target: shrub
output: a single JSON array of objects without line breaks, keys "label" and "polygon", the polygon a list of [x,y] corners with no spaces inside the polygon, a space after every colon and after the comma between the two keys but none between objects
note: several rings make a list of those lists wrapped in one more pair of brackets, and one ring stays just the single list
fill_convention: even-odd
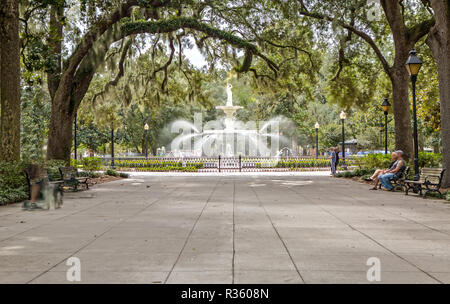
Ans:
[{"label": "shrub", "polygon": [[88,176],[91,178],[98,178],[102,175],[101,174],[94,172],[89,172],[91,171],[87,172]]},{"label": "shrub", "polygon": [[27,164],[24,162],[18,161],[20,162],[0,162],[0,205],[20,201],[28,197],[28,191],[26,179],[24,172]]},{"label": "shrub", "polygon": [[387,168],[392,161],[390,155],[378,154],[369,154],[369,155],[355,159],[355,164],[360,167],[358,168],[365,169]]},{"label": "shrub", "polygon": [[49,160],[45,162],[45,168],[47,169],[48,177],[49,175],[49,180],[52,181],[60,180],[61,178],[61,176],[59,170],[60,167],[65,167],[66,165],[66,163],[64,161],[60,160]]},{"label": "shrub", "polygon": [[119,176],[119,173],[116,171],[112,169],[107,169],[105,173],[106,173],[106,175],[112,176],[116,177]]},{"label": "shrub", "polygon": [[82,167],[81,162],[81,161],[77,159],[78,160],[72,159],[70,161],[70,166],[74,167],[75,168],[79,168],[81,165]]},{"label": "shrub", "polygon": [[427,167],[434,168],[443,166],[442,165],[442,154],[425,152],[419,152],[419,166],[420,168]]},{"label": "shrub", "polygon": [[91,172],[97,171],[101,170],[102,166],[102,162],[100,158],[96,157],[86,157],[81,160],[81,164],[84,170]]},{"label": "shrub", "polygon": [[360,177],[363,179],[370,177],[373,173],[374,173],[375,169],[355,169],[357,170],[341,172],[336,174],[335,177],[342,177],[347,178]]},{"label": "shrub", "polygon": [[346,178],[351,178],[355,176],[355,175],[353,171],[347,171],[343,172],[343,177]]},{"label": "shrub", "polygon": [[129,174],[125,173],[121,173],[123,172],[119,173],[119,176],[123,178],[128,178],[129,176]]},{"label": "shrub", "polygon": [[[391,162],[390,155],[378,154],[369,154],[369,155],[355,159],[355,163],[361,168],[371,169],[380,168],[387,168]],[[419,152],[419,168],[428,167],[442,167],[442,154],[425,152]]]},{"label": "shrub", "polygon": [[375,169],[373,168],[369,169],[363,168],[359,168],[361,169],[357,169],[352,172],[354,172],[354,176],[361,176],[359,177],[369,175],[369,178],[375,171]]}]

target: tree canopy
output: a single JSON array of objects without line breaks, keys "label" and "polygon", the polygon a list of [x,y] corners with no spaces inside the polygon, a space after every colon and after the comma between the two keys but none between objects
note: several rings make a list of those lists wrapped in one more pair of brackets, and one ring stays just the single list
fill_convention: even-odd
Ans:
[{"label": "tree canopy", "polygon": [[[339,113],[342,109],[349,113],[349,132],[364,148],[379,146],[379,125],[383,119],[379,105],[385,97],[392,101],[393,113],[389,128],[391,147],[402,149],[410,156],[412,152],[409,77],[404,66],[410,50],[415,47],[424,62],[418,84],[419,123],[424,129],[420,144],[422,148],[432,146],[437,152],[449,144],[448,92],[449,80],[448,4],[437,0],[381,0],[379,4],[364,0],[338,1],[299,0],[295,1],[273,0],[187,0],[35,0],[9,1],[2,3],[2,28],[8,29],[8,35],[2,33],[2,68],[1,72],[2,116],[1,140],[4,158],[17,158],[18,148],[22,142],[22,155],[39,154],[45,146],[47,158],[68,160],[73,144],[73,122],[77,114],[80,128],[79,144],[94,152],[107,151],[109,129],[115,129],[120,148],[142,154],[145,134],[142,125],[150,124],[149,142],[152,152],[171,141],[166,129],[169,122],[178,118],[192,119],[193,112],[201,112],[211,119],[218,115],[213,106],[223,103],[225,81],[233,81],[235,101],[245,107],[238,119],[258,121],[281,115],[292,121],[288,133],[295,143],[303,147],[313,146],[314,124],[320,122],[321,146],[325,148],[338,144]],[[6,52],[13,52],[17,57],[15,66],[8,61]],[[194,53],[206,63],[200,66],[188,55]],[[18,90],[6,92],[5,86],[15,82]],[[23,118],[14,114],[13,109],[21,106]],[[21,134],[11,130],[21,125]],[[37,124],[40,128],[32,129],[31,124]],[[444,157],[444,163],[448,165],[448,157]]]}]

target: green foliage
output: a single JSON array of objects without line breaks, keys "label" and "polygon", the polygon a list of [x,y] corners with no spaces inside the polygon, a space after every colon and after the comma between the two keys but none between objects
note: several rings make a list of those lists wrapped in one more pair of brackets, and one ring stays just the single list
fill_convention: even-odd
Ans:
[{"label": "green foliage", "polygon": [[[338,115],[343,108],[350,114],[346,124],[347,139],[356,138],[361,149],[376,150],[381,144],[377,126],[383,118],[379,106],[383,98],[391,95],[392,87],[371,47],[358,36],[342,28],[342,24],[350,24],[370,36],[391,65],[395,52],[390,28],[384,17],[375,23],[368,20],[366,1],[306,1],[305,4],[312,16],[330,16],[325,19],[298,16],[304,9],[302,1],[260,1],[256,0],[240,1],[162,1],[138,0],[130,15],[120,21],[122,34],[144,32],[155,33],[144,37],[134,35],[111,45],[102,39],[111,35],[106,34],[96,41],[91,53],[97,54],[100,49],[110,49],[105,56],[98,55],[96,61],[104,63],[95,75],[79,112],[78,144],[95,152],[106,152],[111,126],[116,130],[117,149],[143,153],[144,140],[143,123],[149,123],[148,145],[151,151],[168,143],[173,137],[164,127],[175,118],[186,118],[192,121],[192,111],[201,111],[210,118],[215,118],[214,104],[223,102],[223,87],[229,70],[236,64],[237,79],[232,79],[235,90],[236,101],[247,108],[238,113],[239,119],[259,121],[266,120],[275,115],[283,115],[293,120],[295,124],[282,132],[288,137],[293,137],[305,151],[314,145],[314,122],[320,122],[319,145],[321,153],[341,141],[341,128]],[[62,58],[72,58],[69,49],[80,49],[75,45],[67,49],[65,41],[76,43],[90,39],[82,39],[86,31],[104,25],[110,13],[125,2],[116,0],[102,1],[84,0],[76,4],[77,10],[65,10],[61,20],[64,27],[62,36],[55,35],[55,27],[49,24],[49,5],[70,5],[62,0],[23,1],[21,11],[24,25],[21,29],[23,70],[22,79],[36,88],[23,93],[22,126],[22,157],[26,159],[42,159],[43,146],[48,132],[49,98],[42,80],[45,72],[55,72],[59,56],[42,37],[64,39]],[[426,81],[418,81],[418,111],[421,133],[420,145],[439,151],[441,135],[433,131],[440,130],[438,87],[436,66],[426,45],[418,43],[419,52],[424,62],[421,74]],[[418,1],[410,1],[403,6],[405,22],[410,29],[430,17],[424,6]],[[125,62],[122,80],[101,95],[104,104],[91,105],[95,96],[120,74],[118,61],[126,44],[129,40],[133,40]],[[195,44],[209,64],[204,68],[194,67],[186,51]],[[388,123],[390,150],[394,147],[394,120]],[[266,59],[275,62],[279,69],[276,78]],[[175,52],[172,56],[169,44],[173,38]],[[260,49],[266,57],[256,56]],[[91,61],[90,55],[83,62]],[[238,53],[235,48],[245,49]],[[386,165],[381,160],[377,165]],[[249,70],[246,76],[241,73]]]},{"label": "green foliage", "polygon": [[16,202],[20,201],[28,197],[28,192],[26,178],[23,170],[27,167],[25,162],[0,162],[0,205]]},{"label": "green foliage", "polygon": [[89,171],[87,172],[92,172],[101,170],[102,166],[102,163],[101,158],[95,157],[86,157],[81,160],[81,164],[84,170]]},{"label": "green foliage", "polygon": [[116,177],[119,176],[119,173],[116,171],[112,169],[107,169],[105,173],[107,175]]},{"label": "green foliage", "polygon": [[115,160],[115,166],[123,170],[130,169],[135,171],[146,172],[159,172],[174,171],[193,172],[197,172],[198,169],[202,169],[204,167],[204,163],[199,161],[187,161],[184,165],[181,161],[163,160]]},{"label": "green foliage", "polygon": [[60,173],[59,168],[67,166],[66,165],[66,163],[64,161],[60,160],[47,160],[45,163],[45,167],[47,170],[48,176],[51,181],[61,180],[61,176]]},{"label": "green foliage", "polygon": [[87,123],[83,123],[83,121],[79,121],[79,126],[78,130],[77,135],[78,144],[83,145],[88,149],[93,151],[98,152],[101,146],[108,142],[110,138],[109,130],[100,129],[97,125],[91,122]]},{"label": "green foliage", "polygon": [[220,38],[225,40],[234,46],[249,50],[256,53],[258,49],[254,45],[243,39],[227,32],[198,21],[196,18],[184,17],[179,17],[171,19],[145,22],[147,21],[128,22],[121,25],[121,30],[127,34],[136,33],[163,33],[172,32],[182,28],[188,28],[197,30],[205,33],[214,38]]},{"label": "green foliage", "polygon": [[70,166],[76,168],[78,168],[82,166],[81,163],[81,161],[77,159],[73,159],[71,158],[70,162]]},{"label": "green foliage", "polygon": [[299,168],[323,168],[330,167],[330,160],[326,159],[293,159],[289,160],[283,160],[278,162],[275,167],[280,168],[292,168],[290,169]]},{"label": "green foliage", "polygon": [[357,170],[340,172],[336,174],[335,173],[335,177],[342,178],[340,177],[346,178],[361,177],[361,179],[364,179],[371,176],[375,171],[375,169],[355,169]]},{"label": "green foliage", "polygon": [[369,154],[369,155],[362,157],[356,158],[355,160],[355,164],[360,167],[358,168],[367,169],[381,169],[388,168],[390,163],[392,162],[391,157],[390,155],[378,154]]},{"label": "green foliage", "polygon": [[46,140],[48,124],[50,119],[50,112],[51,105],[49,96],[43,88],[39,85],[25,87],[22,91],[21,100],[21,155],[22,159],[37,161],[43,160],[44,156],[44,152],[43,148]]},{"label": "green foliage", "polygon": [[442,167],[442,154],[435,153],[419,152],[419,167],[421,168],[425,167],[434,168]]},{"label": "green foliage", "polygon": [[101,177],[101,174],[96,172],[88,171],[78,171],[77,175],[81,177],[84,177],[97,178]]}]

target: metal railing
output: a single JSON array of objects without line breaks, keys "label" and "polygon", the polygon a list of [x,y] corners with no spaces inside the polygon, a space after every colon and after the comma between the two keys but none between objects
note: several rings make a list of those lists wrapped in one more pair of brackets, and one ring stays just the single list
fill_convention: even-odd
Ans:
[{"label": "metal railing", "polygon": [[[290,157],[251,157],[241,156],[231,157],[219,156],[217,157],[147,157],[149,158],[136,157],[114,158],[114,165],[116,169],[121,171],[164,172],[235,172],[280,171],[308,171],[329,170],[330,166],[330,161],[325,157],[302,156]],[[101,159],[105,168],[111,164],[111,157],[106,157]]]}]

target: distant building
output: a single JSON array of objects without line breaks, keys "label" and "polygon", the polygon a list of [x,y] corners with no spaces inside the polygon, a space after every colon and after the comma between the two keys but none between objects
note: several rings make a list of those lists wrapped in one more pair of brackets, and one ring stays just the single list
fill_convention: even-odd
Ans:
[{"label": "distant building", "polygon": [[[350,153],[353,154],[357,153],[359,149],[358,148],[358,144],[356,139],[350,139],[352,140],[345,141],[345,149],[346,153]],[[339,145],[339,147],[342,147],[342,142],[340,142]]]}]

